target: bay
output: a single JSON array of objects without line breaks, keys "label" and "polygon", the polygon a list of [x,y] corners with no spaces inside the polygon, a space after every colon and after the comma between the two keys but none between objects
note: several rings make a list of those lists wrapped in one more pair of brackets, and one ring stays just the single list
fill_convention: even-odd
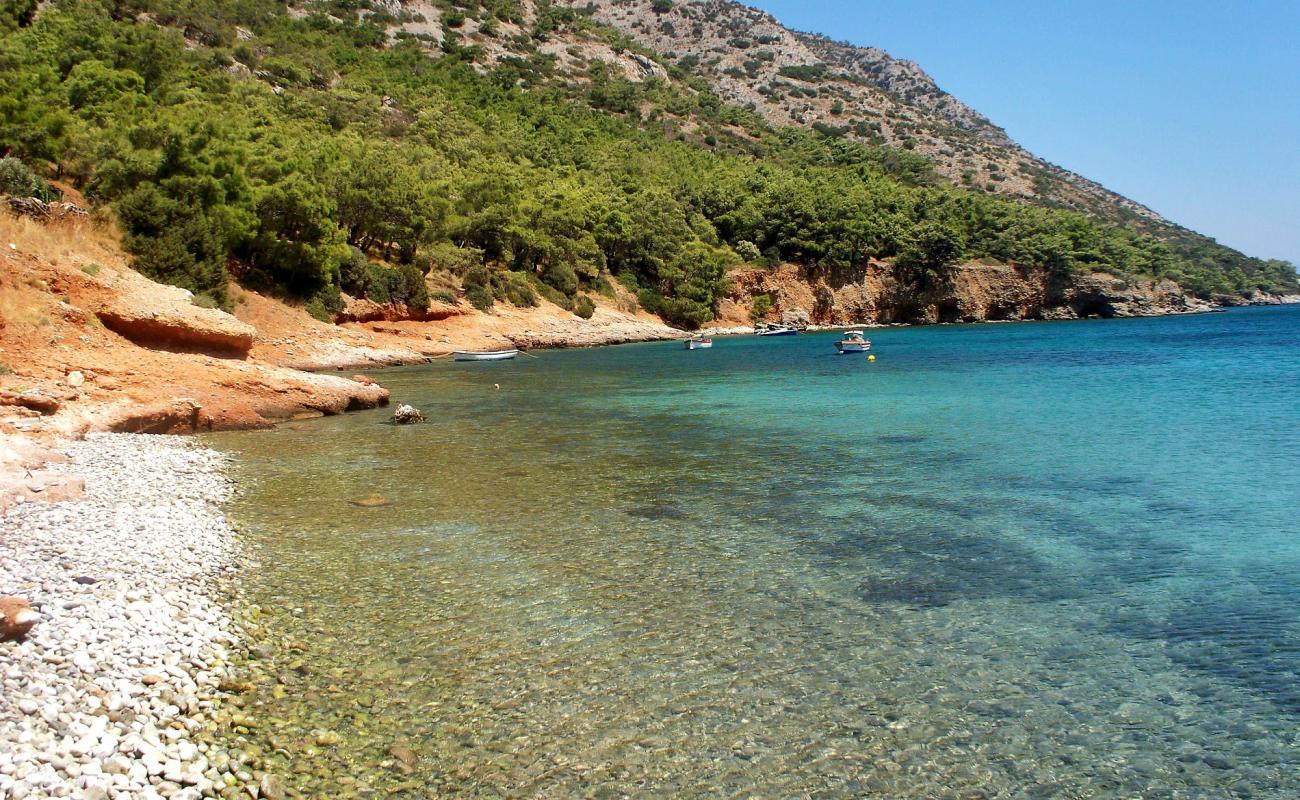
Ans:
[{"label": "bay", "polygon": [[[496,364],[438,364],[381,373],[395,400],[423,409],[428,425],[391,426],[384,410],[287,425],[274,431],[207,437],[235,455],[242,492],[230,511],[257,552],[246,586],[277,646],[249,712],[280,749],[268,761],[308,796],[362,796],[372,789],[410,797],[670,797],[1295,797],[1300,790],[1300,524],[1300,307],[1171,318],[883,329],[870,332],[877,360],[835,354],[832,334],[718,339],[712,350],[685,351],[679,342],[548,353]],[[387,505],[353,505],[378,494]],[[394,743],[417,758],[394,758]]]}]

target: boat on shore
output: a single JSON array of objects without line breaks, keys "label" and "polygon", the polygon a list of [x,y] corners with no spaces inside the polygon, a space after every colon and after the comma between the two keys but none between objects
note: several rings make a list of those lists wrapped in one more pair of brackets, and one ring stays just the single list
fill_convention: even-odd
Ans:
[{"label": "boat on shore", "polygon": [[518,349],[508,349],[488,351],[453,351],[453,361],[496,361],[512,359],[516,357],[519,353]]},{"label": "boat on shore", "polygon": [[862,330],[852,329],[844,332],[842,338],[835,343],[836,349],[840,354],[857,353],[861,353],[869,351],[871,347],[871,341],[866,339]]},{"label": "boat on shore", "polygon": [[685,347],[689,350],[706,349],[713,347],[713,339],[698,335],[685,341]]},{"label": "boat on shore", "polygon": [[797,334],[797,329],[791,326],[766,323],[756,326],[755,333],[760,336],[785,336]]}]

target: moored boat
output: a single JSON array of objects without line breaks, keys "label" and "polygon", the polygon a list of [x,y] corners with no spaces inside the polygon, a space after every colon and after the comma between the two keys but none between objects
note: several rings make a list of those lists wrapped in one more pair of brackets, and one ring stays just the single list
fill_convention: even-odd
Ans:
[{"label": "moored boat", "polygon": [[513,348],[512,349],[489,351],[453,351],[453,361],[495,361],[513,359],[518,355],[519,351]]},{"label": "moored boat", "polygon": [[867,340],[861,330],[852,329],[845,332],[840,340],[835,343],[837,351],[842,354],[867,352],[871,347],[871,342]]},{"label": "moored boat", "polygon": [[713,345],[713,339],[697,335],[685,341],[685,345],[686,349],[691,350],[711,348]]},{"label": "moored boat", "polygon": [[796,335],[798,330],[793,327],[785,325],[770,324],[769,323],[756,326],[756,334],[760,336],[779,336]]}]

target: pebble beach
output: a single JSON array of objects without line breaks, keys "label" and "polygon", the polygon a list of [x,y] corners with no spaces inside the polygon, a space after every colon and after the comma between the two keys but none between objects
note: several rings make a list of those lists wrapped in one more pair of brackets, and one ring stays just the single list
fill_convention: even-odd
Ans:
[{"label": "pebble beach", "polygon": [[71,461],[60,467],[85,477],[85,495],[75,501],[19,503],[0,522],[0,593],[26,597],[42,619],[24,639],[0,641],[0,798],[180,798],[272,794],[258,791],[257,777],[211,742],[218,691],[237,641],[234,626],[220,599],[230,592],[241,555],[235,532],[225,521],[219,508],[233,490],[223,456],[179,437],[100,433],[60,447]]}]

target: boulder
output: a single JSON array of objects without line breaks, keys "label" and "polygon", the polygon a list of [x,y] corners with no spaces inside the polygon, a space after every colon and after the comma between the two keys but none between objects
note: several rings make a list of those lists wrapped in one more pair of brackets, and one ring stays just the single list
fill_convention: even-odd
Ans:
[{"label": "boulder", "polygon": [[410,424],[421,423],[425,421],[425,416],[418,409],[406,404],[399,404],[392,416],[391,421],[397,424]]},{"label": "boulder", "polygon": [[152,283],[149,287],[116,295],[95,313],[107,328],[138,344],[187,351],[191,350],[221,355],[245,355],[254,343],[256,329],[221,310],[194,305],[190,292]]},{"label": "boulder", "polygon": [[797,307],[782,312],[781,317],[782,324],[788,326],[803,329],[807,328],[811,323],[811,318],[807,311],[802,308]]},{"label": "boulder", "polygon": [[26,634],[39,620],[39,616],[24,598],[13,596],[2,596],[0,600],[0,638],[20,637]]}]

